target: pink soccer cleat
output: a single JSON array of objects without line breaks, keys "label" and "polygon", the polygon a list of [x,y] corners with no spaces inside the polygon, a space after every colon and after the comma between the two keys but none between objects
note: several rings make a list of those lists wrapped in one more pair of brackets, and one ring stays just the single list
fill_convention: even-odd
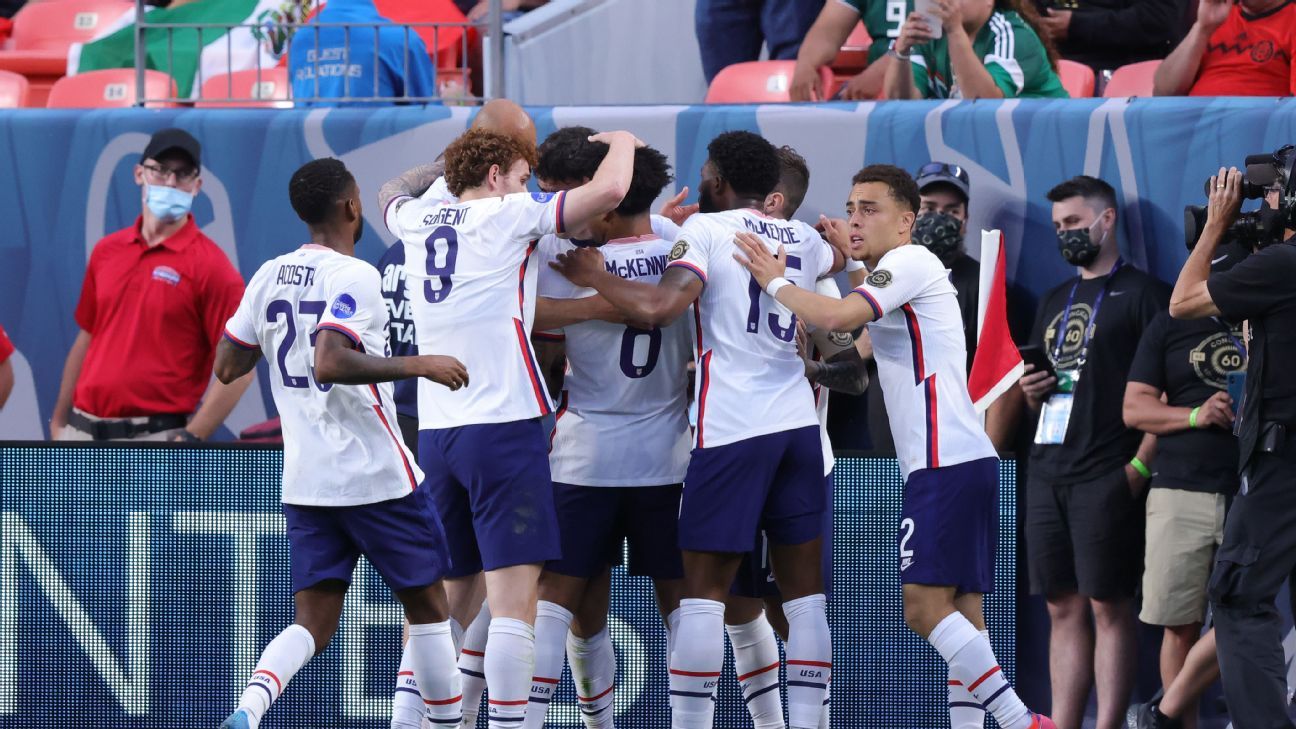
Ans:
[{"label": "pink soccer cleat", "polygon": [[1055,724],[1049,717],[1036,713],[1032,715],[1032,722],[1029,729],[1057,729]]}]

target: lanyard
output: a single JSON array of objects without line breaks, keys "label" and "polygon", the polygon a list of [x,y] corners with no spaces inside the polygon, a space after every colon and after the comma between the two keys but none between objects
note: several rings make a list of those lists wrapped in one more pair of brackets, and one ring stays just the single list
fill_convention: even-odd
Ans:
[{"label": "lanyard", "polygon": [[[1087,352],[1091,337],[1096,324],[1101,305],[1116,273],[1124,264],[1123,258],[1118,258],[1108,275],[1107,280],[1098,294],[1093,305],[1090,321],[1084,332],[1076,370],[1082,369],[1087,361]],[[1080,277],[1075,282],[1069,293],[1067,301],[1060,323],[1060,328],[1053,355],[1053,361],[1055,365],[1060,359],[1070,314],[1078,287],[1084,278]]]},{"label": "lanyard", "polygon": [[1215,322],[1221,326],[1225,334],[1232,343],[1237,349],[1245,363],[1248,354],[1247,349],[1243,343],[1234,335],[1231,327],[1225,322],[1218,317],[1211,317]]}]

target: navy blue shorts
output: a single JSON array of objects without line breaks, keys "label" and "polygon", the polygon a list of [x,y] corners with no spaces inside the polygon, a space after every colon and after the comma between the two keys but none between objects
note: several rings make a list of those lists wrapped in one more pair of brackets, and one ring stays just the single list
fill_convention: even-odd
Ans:
[{"label": "navy blue shorts", "polygon": [[759,529],[763,529],[771,542],[778,544],[800,544],[821,536],[823,515],[827,507],[823,487],[823,463],[819,427],[815,425],[755,437],[720,446],[694,449],[686,475],[680,514],[679,543],[681,549],[705,552],[739,553],[750,551]]},{"label": "navy blue shorts", "polygon": [[994,561],[998,536],[998,458],[985,458],[952,466],[919,470],[911,473],[905,485],[901,524],[898,536],[898,558],[902,584],[914,584],[955,587],[958,593],[990,594],[994,584]]},{"label": "navy blue shorts", "polygon": [[[777,586],[768,554],[768,540],[763,531],[757,534],[754,548],[744,556],[730,591],[732,595],[755,598],[777,597],[781,594]],[[831,473],[824,479],[827,501],[829,508],[825,508],[823,521],[822,568],[824,593],[831,596],[832,554],[832,518],[833,478]]]},{"label": "navy blue shorts", "polygon": [[681,579],[683,575],[682,557],[678,545],[677,526],[682,485],[634,487],[594,487],[555,483],[554,490],[561,538],[562,558],[548,562],[546,569],[558,574],[587,579],[597,576],[610,566],[621,563],[623,542],[628,542],[629,561],[628,574],[658,579]]},{"label": "navy blue shorts", "polygon": [[451,563],[447,576],[460,577],[514,565],[542,563],[561,556],[546,438],[539,418],[529,420],[425,430],[419,432],[419,464],[425,474],[425,486],[444,527]]},{"label": "navy blue shorts", "polygon": [[327,580],[338,580],[349,584],[359,556],[363,554],[391,589],[396,592],[435,584],[447,573],[449,565],[446,538],[426,490],[419,488],[405,497],[369,504],[339,507],[283,505],[290,548],[293,592],[313,587]]}]

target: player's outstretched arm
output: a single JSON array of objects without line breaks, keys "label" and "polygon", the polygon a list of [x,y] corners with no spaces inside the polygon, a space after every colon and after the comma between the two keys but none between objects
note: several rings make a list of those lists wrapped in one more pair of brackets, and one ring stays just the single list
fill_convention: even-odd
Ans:
[{"label": "player's outstretched arm", "polygon": [[550,266],[577,285],[595,289],[630,321],[648,328],[668,325],[681,315],[700,294],[703,283],[693,272],[677,267],[668,267],[656,285],[624,279],[606,270],[602,254],[593,248],[578,248],[559,255]]},{"label": "player's outstretched arm", "polygon": [[614,131],[590,136],[589,141],[609,144],[609,150],[589,182],[566,193],[562,208],[562,226],[566,231],[579,230],[589,221],[615,209],[622,201],[629,189],[633,171],[635,148],[644,144],[627,131]]},{"label": "player's outstretched arm", "polygon": [[218,343],[214,361],[214,374],[219,381],[226,385],[230,385],[253,370],[260,359],[262,354],[259,348],[249,349],[236,346],[226,338],[222,338]]},{"label": "player's outstretched arm", "polygon": [[784,278],[786,253],[781,245],[777,256],[771,255],[757,236],[747,232],[736,233],[736,245],[740,250],[733,257],[745,266],[764,290],[769,291],[769,284],[778,278],[789,284],[778,289],[774,295],[777,300],[810,325],[831,331],[851,331],[872,321],[875,317],[871,308],[866,302],[849,296],[845,299],[838,299],[821,295],[792,285]]},{"label": "player's outstretched arm", "polygon": [[389,181],[381,186],[378,195],[379,210],[386,211],[388,205],[393,199],[403,196],[418,197],[428,190],[442,173],[444,166],[433,163],[418,166]]},{"label": "player's outstretched arm", "polygon": [[538,297],[533,327],[533,331],[546,331],[559,329],[581,323],[596,320],[622,324],[627,322],[626,317],[604,297],[598,295],[577,299],[556,299],[545,297]]},{"label": "player's outstretched arm", "polygon": [[807,377],[813,384],[818,384],[831,390],[854,395],[862,394],[867,388],[870,382],[868,373],[867,362],[861,355],[855,343],[854,337],[848,332],[828,332],[824,330],[816,330],[812,335],[816,349],[825,355],[823,359],[818,361],[810,361],[807,366]]},{"label": "player's outstretched arm", "polygon": [[424,377],[454,390],[468,385],[468,373],[463,364],[453,357],[433,355],[394,357],[377,357],[355,350],[351,339],[338,331],[320,329],[315,346],[315,380],[322,384],[372,384],[414,377]]}]

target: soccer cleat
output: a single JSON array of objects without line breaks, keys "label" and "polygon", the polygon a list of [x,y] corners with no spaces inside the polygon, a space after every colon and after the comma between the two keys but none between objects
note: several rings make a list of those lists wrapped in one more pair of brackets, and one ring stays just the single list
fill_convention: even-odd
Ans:
[{"label": "soccer cleat", "polygon": [[246,709],[239,708],[228,717],[227,717],[218,729],[257,729],[257,723]]},{"label": "soccer cleat", "polygon": [[1042,714],[1034,713],[1032,716],[1032,722],[1029,729],[1057,729],[1057,728],[1053,721],[1048,717]]},{"label": "soccer cleat", "polygon": [[1182,723],[1177,719],[1169,717],[1159,711],[1159,697],[1138,706],[1136,712],[1135,725],[1136,729],[1180,729]]}]

